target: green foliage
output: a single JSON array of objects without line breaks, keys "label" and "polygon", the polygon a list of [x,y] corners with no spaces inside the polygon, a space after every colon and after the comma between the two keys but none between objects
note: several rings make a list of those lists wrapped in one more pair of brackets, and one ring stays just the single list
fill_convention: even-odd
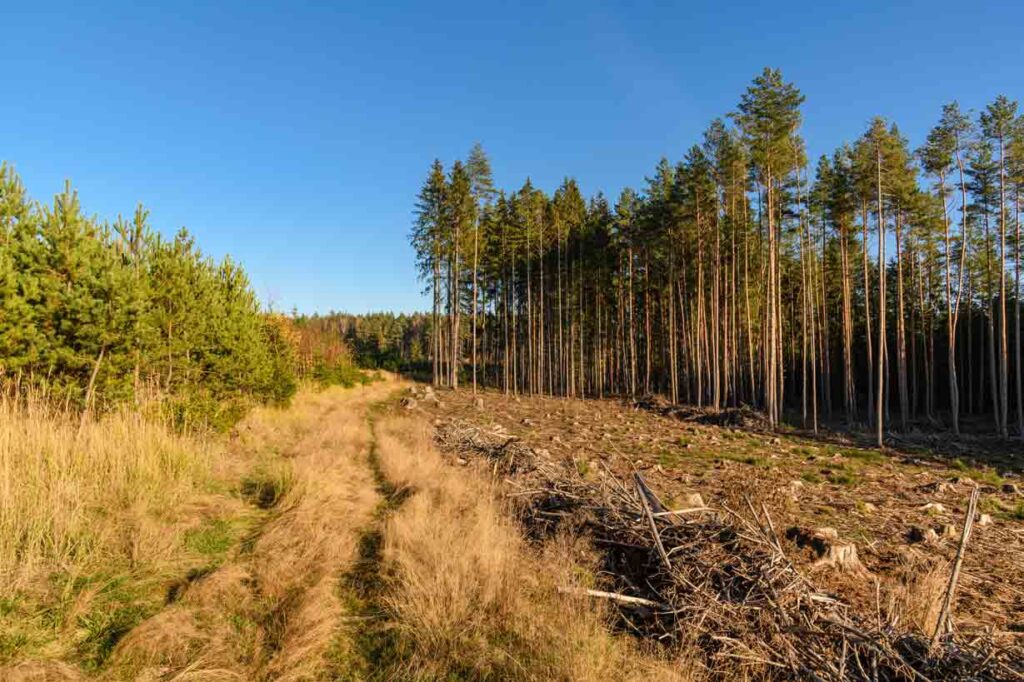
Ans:
[{"label": "green foliage", "polygon": [[812,471],[806,471],[801,474],[800,478],[804,481],[810,483],[820,483],[822,480],[821,476],[817,473]]},{"label": "green foliage", "polygon": [[130,222],[120,218],[111,226],[83,214],[76,194],[68,184],[49,207],[30,203],[15,172],[3,164],[0,177],[0,378],[42,391],[51,398],[87,408],[159,396],[164,409],[179,424],[225,427],[237,420],[252,403],[285,403],[296,390],[294,352],[275,324],[264,314],[243,270],[228,258],[219,264],[202,254],[184,229],[169,240],[149,229],[147,212],[140,207]]},{"label": "green foliage", "polygon": [[123,603],[114,602],[89,612],[79,618],[78,625],[85,635],[78,647],[78,653],[81,657],[86,669],[93,670],[99,669],[109,656],[121,638],[156,610],[155,606],[138,603]]},{"label": "green foliage", "polygon": [[235,538],[235,530],[230,522],[225,519],[213,519],[196,528],[186,532],[184,539],[186,548],[193,552],[207,556],[218,556],[224,554],[233,545]]}]

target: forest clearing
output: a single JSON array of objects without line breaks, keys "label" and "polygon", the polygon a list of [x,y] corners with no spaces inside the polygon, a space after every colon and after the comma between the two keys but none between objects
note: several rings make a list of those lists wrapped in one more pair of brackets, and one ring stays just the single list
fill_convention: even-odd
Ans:
[{"label": "forest clearing", "polygon": [[76,3],[57,0],[6,12],[0,66],[12,78],[0,121],[0,305],[0,682],[732,682],[1024,682],[1024,116],[1018,55],[1024,4],[928,2],[927,12],[904,3],[674,3],[560,2],[502,8],[484,3]]},{"label": "forest clearing", "polygon": [[[1015,669],[993,669],[978,679],[1015,679],[1019,675],[1024,583],[1018,560],[1024,547],[1024,500],[1020,488],[1020,464],[1006,465],[997,457],[974,459],[943,454],[941,447],[910,446],[884,451],[842,435],[770,431],[757,415],[742,411],[666,410],[664,404],[506,396],[490,391],[475,399],[466,393],[437,394],[442,402],[419,400],[412,409],[431,413],[442,447],[458,465],[476,462],[502,480],[505,494],[522,505],[520,514],[533,537],[575,528],[607,553],[598,584],[605,591],[646,600],[646,605],[665,602],[673,581],[658,578],[659,551],[638,503],[628,501],[637,474],[662,509],[657,521],[662,533],[674,533],[679,526],[699,529],[672,567],[699,583],[676,562],[728,571],[737,567],[735,556],[700,556],[721,542],[728,526],[765,529],[764,543],[775,546],[773,561],[792,566],[795,574],[890,636],[913,634],[926,643],[939,630],[953,567],[959,552],[972,491],[980,489],[977,520],[962,553],[962,566],[948,610],[956,642],[985,642],[1013,662]],[[746,675],[759,680],[771,667],[791,668],[781,676],[801,677],[811,667],[826,679],[852,677],[845,643],[837,640],[844,654],[802,660],[806,669],[787,659],[785,628],[743,627],[735,610],[749,597],[757,611],[776,607],[749,595],[726,597],[727,588],[712,575],[700,589],[689,582],[673,619],[652,626],[649,614],[622,613],[623,631],[645,630],[689,646],[702,639],[702,674],[725,679]],[[929,679],[957,679],[978,664],[977,659],[956,671],[935,662],[923,662],[916,672]],[[633,515],[626,527],[609,510],[623,494]],[[724,603],[724,620],[717,620],[703,590],[717,594]],[[810,648],[815,628],[798,629],[797,649]],[[915,673],[890,671],[883,679],[913,679]]]},{"label": "forest clearing", "polygon": [[[381,380],[354,388],[302,389],[289,408],[257,408],[226,437],[207,441],[189,469],[144,459],[151,485],[168,493],[123,500],[124,487],[75,489],[120,514],[90,518],[88,526],[37,513],[38,550],[5,585],[3,624],[3,680],[368,680],[379,679],[665,680],[776,679],[802,675],[812,655],[822,679],[844,679],[846,666],[881,666],[887,679],[1019,678],[1024,584],[1016,559],[1024,544],[1020,470],[913,448],[883,453],[838,435],[769,431],[748,413],[673,412],[653,404],[444,391],[382,375]],[[815,598],[872,633],[853,630],[837,638],[815,605],[785,603],[795,585],[787,580],[812,583]],[[659,566],[667,546],[672,572],[714,567],[734,575],[678,591]],[[979,518],[964,550],[956,588],[943,612],[971,489],[979,487]],[[80,438],[109,442],[111,428],[145,454],[153,437],[115,419],[99,422]],[[728,544],[729,530],[757,518],[773,551]],[[3,437],[5,471],[19,458],[31,433],[9,428]],[[122,469],[125,481],[142,474],[138,460],[95,470],[98,477]],[[635,480],[651,498],[651,529],[633,495]],[[778,620],[787,610],[808,620],[804,631]],[[24,500],[25,508],[54,509],[53,501]],[[769,600],[756,588],[762,579],[779,591]],[[941,646],[926,645],[947,618]],[[175,437],[183,453],[200,443]]]}]

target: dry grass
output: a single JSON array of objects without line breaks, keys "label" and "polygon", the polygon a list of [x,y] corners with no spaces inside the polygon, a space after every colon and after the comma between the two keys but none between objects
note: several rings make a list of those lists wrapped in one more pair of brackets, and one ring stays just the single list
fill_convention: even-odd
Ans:
[{"label": "dry grass", "polygon": [[215,449],[207,442],[175,435],[164,426],[126,412],[115,413],[95,422],[86,422],[80,433],[78,420],[33,401],[26,405],[5,398],[0,404],[0,595],[27,586],[54,569],[73,575],[112,565],[140,567],[161,561],[175,551],[175,536],[166,532],[176,510],[208,487]]},{"label": "dry grass", "polygon": [[[239,448],[262,452],[264,471],[277,469],[276,477],[288,479],[288,489],[275,499],[274,514],[234,561],[191,583],[176,602],[131,632],[118,647],[113,660],[116,677],[186,680],[321,680],[347,608],[337,592],[338,579],[356,557],[361,532],[370,521],[379,499],[366,458],[370,435],[365,421],[366,409],[390,390],[388,384],[373,387],[301,392],[290,410],[256,410],[239,429]],[[288,464],[288,474],[279,473],[283,462]]]},{"label": "dry grass", "polygon": [[[367,417],[397,386],[390,381],[364,387],[301,392],[290,409],[255,409],[227,440],[209,441],[177,436],[160,425],[126,413],[111,415],[78,431],[77,421],[32,405],[0,404],[0,567],[0,679],[21,681],[79,679],[189,681],[364,679],[470,679],[571,680],[689,679],[686,666],[644,654],[630,638],[611,634],[604,604],[556,592],[559,585],[591,585],[589,548],[567,536],[538,549],[527,546],[510,514],[496,502],[496,491],[472,470],[447,467],[432,446],[430,431],[422,419],[385,417],[371,433]],[[370,599],[355,592],[350,577],[361,573],[380,587]],[[377,490],[382,485],[400,492],[386,501]],[[370,467],[375,436],[379,471]],[[380,634],[387,642],[383,647],[367,643]]]},{"label": "dry grass", "polygon": [[462,679],[577,680],[690,679],[687,666],[678,661],[673,665],[642,654],[628,638],[616,637],[608,629],[608,615],[598,603],[557,593],[558,585],[578,585],[589,581],[588,573],[580,568],[581,548],[566,538],[547,547],[542,556],[526,545],[509,515],[496,504],[495,491],[472,471],[447,467],[431,443],[431,433],[422,420],[389,417],[377,427],[379,459],[384,476],[391,483],[412,493],[385,525],[383,554],[390,582],[384,601],[397,630],[393,679],[439,680]]},{"label": "dry grass", "polygon": [[347,390],[303,391],[290,409],[256,409],[226,441],[180,437],[162,425],[125,412],[87,423],[78,434],[78,420],[35,404],[0,403],[0,679],[72,679],[82,671],[107,679],[238,680],[316,678],[337,635],[344,608],[337,594],[337,580],[355,555],[361,531],[370,521],[379,497],[365,456],[370,443],[365,410],[388,394],[393,385],[381,384]]},{"label": "dry grass", "polygon": [[886,599],[884,606],[887,620],[929,637],[933,634],[939,615],[949,579],[950,567],[944,562],[929,561],[912,555],[907,555],[893,577],[888,577],[882,587],[883,594]]},{"label": "dry grass", "polygon": [[162,604],[165,582],[185,572],[192,563],[209,560],[207,545],[195,551],[190,539],[210,537],[211,522],[218,517],[244,511],[244,505],[218,492],[214,463],[225,456],[222,448],[208,440],[178,435],[164,425],[129,412],[118,412],[82,424],[76,416],[52,408],[37,400],[17,401],[5,398],[0,403],[0,679],[65,679],[74,665],[94,670],[109,653],[117,638]]}]

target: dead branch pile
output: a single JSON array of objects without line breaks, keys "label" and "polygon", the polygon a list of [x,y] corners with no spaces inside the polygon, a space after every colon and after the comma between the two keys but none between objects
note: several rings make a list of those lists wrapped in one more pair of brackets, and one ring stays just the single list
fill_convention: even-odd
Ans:
[{"label": "dead branch pile", "polygon": [[717,409],[673,404],[662,396],[650,395],[639,398],[632,403],[635,408],[674,418],[681,421],[726,428],[740,428],[751,431],[766,431],[770,428],[767,418],[760,412],[748,406],[732,407]]},{"label": "dead branch pile", "polygon": [[591,596],[610,599],[619,610],[623,627],[642,637],[671,646],[698,647],[710,678],[845,680],[1024,680],[1024,652],[1019,645],[1006,645],[988,637],[964,638],[950,632],[933,643],[924,633],[911,632],[883,619],[880,606],[874,614],[856,613],[837,598],[819,590],[788,558],[767,507],[746,501],[743,509],[701,507],[667,511],[639,473],[627,483],[604,470],[598,483],[583,479],[570,463],[543,457],[501,431],[488,432],[465,424],[447,423],[436,430],[441,446],[488,459],[504,475],[508,494],[521,502],[524,523],[531,537],[543,537],[566,525],[586,534],[602,551],[606,593],[589,589]]},{"label": "dead branch pile", "polygon": [[452,422],[439,423],[435,431],[435,439],[444,450],[485,458],[491,465],[494,472],[506,475],[513,475],[533,471],[536,467],[536,452],[516,437],[499,430],[487,431],[467,424]]}]

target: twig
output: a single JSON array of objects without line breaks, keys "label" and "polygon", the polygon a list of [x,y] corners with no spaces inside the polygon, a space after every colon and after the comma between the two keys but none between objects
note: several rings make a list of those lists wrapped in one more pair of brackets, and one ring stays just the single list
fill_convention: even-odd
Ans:
[{"label": "twig", "polygon": [[971,494],[960,541],[941,609],[931,641],[931,646],[934,648],[942,634],[949,630],[953,600],[954,595],[960,572],[965,551],[973,526],[975,513],[981,488],[975,487]]},{"label": "twig", "polygon": [[667,569],[670,573],[672,569],[671,562],[665,549],[647,496],[644,490],[646,486],[640,473],[634,473],[634,478],[639,496],[653,535],[656,547],[661,558]]},{"label": "twig", "polygon": [[664,610],[671,610],[670,606],[664,603],[642,598],[610,592],[584,588],[564,587],[560,586],[557,588],[559,593],[577,595],[582,595],[610,600],[620,603],[642,606]]},{"label": "twig", "polygon": [[659,512],[653,513],[653,516],[657,518],[675,515],[684,515],[690,513],[697,513],[713,511],[713,508],[704,506],[706,507],[697,507]]}]

